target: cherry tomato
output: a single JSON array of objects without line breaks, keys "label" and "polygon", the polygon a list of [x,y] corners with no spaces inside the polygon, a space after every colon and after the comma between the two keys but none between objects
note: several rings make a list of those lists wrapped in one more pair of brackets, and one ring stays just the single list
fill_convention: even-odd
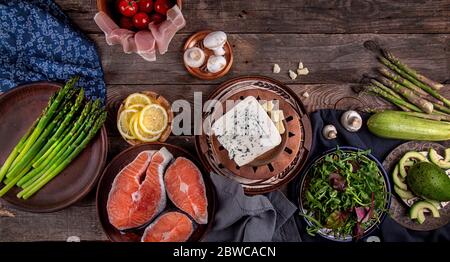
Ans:
[{"label": "cherry tomato", "polygon": [[131,30],[135,29],[134,28],[134,27],[133,23],[132,18],[123,16],[124,17],[121,17],[119,22],[120,28]]},{"label": "cherry tomato", "polygon": [[151,0],[139,0],[138,4],[139,10],[140,12],[144,12],[149,13],[153,10],[153,1]]},{"label": "cherry tomato", "polygon": [[121,14],[125,16],[130,17],[134,16],[137,12],[138,11],[138,7],[137,3],[133,0],[120,0],[117,5],[118,9]]},{"label": "cherry tomato", "polygon": [[132,20],[135,27],[139,29],[145,29],[147,28],[149,23],[150,23],[150,19],[148,15],[147,14],[143,12],[140,12],[135,15],[134,15]]},{"label": "cherry tomato", "polygon": [[158,13],[154,13],[150,15],[150,20],[155,24],[159,24],[165,20],[166,20],[166,16],[163,15]]},{"label": "cherry tomato", "polygon": [[168,9],[172,8],[173,4],[170,0],[156,0],[155,5],[154,3],[154,8],[156,12],[161,14],[165,16],[168,10]]}]

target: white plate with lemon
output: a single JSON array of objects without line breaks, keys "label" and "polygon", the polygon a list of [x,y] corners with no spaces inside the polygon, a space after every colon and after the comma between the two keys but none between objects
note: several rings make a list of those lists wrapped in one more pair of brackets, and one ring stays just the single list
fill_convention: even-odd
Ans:
[{"label": "white plate with lemon", "polygon": [[121,135],[129,144],[133,145],[150,142],[163,142],[167,139],[171,132],[173,114],[170,103],[163,97],[151,91],[142,91],[144,92],[134,93],[128,96],[123,102],[118,110],[117,119],[117,128]]}]

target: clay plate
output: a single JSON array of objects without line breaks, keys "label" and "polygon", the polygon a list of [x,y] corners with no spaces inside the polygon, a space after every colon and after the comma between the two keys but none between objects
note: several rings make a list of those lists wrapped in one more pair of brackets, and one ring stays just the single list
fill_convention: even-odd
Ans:
[{"label": "clay plate", "polygon": [[222,77],[229,72],[233,63],[233,54],[231,46],[228,40],[224,46],[225,54],[224,56],[228,64],[220,71],[216,73],[212,73],[207,70],[206,64],[208,60],[209,56],[213,55],[214,53],[213,51],[208,49],[203,46],[203,39],[212,31],[206,30],[202,31],[196,33],[189,38],[185,43],[183,51],[193,47],[197,47],[203,50],[205,54],[205,63],[201,67],[197,68],[192,68],[185,64],[187,71],[193,75],[201,79],[208,80],[218,79],[218,78]]},{"label": "clay plate", "polygon": [[[19,209],[31,212],[53,212],[64,208],[74,203],[84,197],[95,185],[102,171],[106,161],[108,145],[107,136],[104,126],[99,133],[83,151],[66,169],[30,198],[27,200],[19,199],[15,196],[20,190],[16,187],[10,190],[3,198],[4,199]],[[33,123],[39,116],[41,112],[46,106],[51,95],[59,89],[62,85],[55,83],[41,82],[20,86],[0,96],[0,138],[0,163],[3,163],[12,149]]]},{"label": "clay plate", "polygon": [[[208,224],[204,225],[198,225],[197,223],[193,233],[188,242],[193,242],[200,241],[208,230],[210,229],[214,220],[215,208],[215,194],[214,187],[208,173],[204,170],[197,160],[193,156],[183,149],[177,146],[163,143],[147,143],[131,147],[118,154],[105,169],[98,185],[96,201],[98,216],[105,233],[110,240],[116,242],[135,242],[140,241],[142,235],[145,228],[151,221],[147,224],[134,230],[120,231],[110,224],[106,208],[108,196],[114,179],[119,172],[134,159],[141,152],[145,150],[158,150],[163,147],[165,147],[173,154],[174,158],[182,156],[192,160],[202,172],[203,178],[205,183],[207,199],[208,199]],[[176,210],[173,204],[167,199],[167,206],[165,211]]]},{"label": "clay plate", "polygon": [[[227,150],[220,146],[214,135],[204,133],[196,138],[196,149],[201,161],[208,170],[234,179],[242,185],[247,194],[259,194],[274,191],[294,178],[299,172],[305,163],[311,147],[312,135],[310,122],[301,102],[292,90],[281,83],[266,77],[255,76],[237,78],[224,83],[219,87],[208,97],[208,101],[219,101],[215,103],[225,104],[227,100],[241,100],[248,96],[253,96],[261,100],[278,100],[280,109],[284,110],[286,134],[280,147],[274,149],[261,159],[239,168],[234,161],[229,159]],[[213,102],[206,105],[202,118],[207,127],[222,115]]]},{"label": "clay plate", "polygon": [[[408,215],[409,207],[398,195],[394,193],[395,197],[392,197],[392,203],[389,211],[392,218],[401,225],[407,228],[419,231],[427,231],[437,229],[444,226],[450,222],[450,204],[447,205],[439,210],[441,218],[434,218],[426,214],[426,219],[424,223],[420,224],[410,219]],[[391,151],[384,161],[383,164],[390,177],[395,166],[404,154],[410,151],[428,151],[431,147],[437,150],[439,154],[443,155],[445,147],[440,144],[432,142],[424,142],[412,141],[403,144]]]},{"label": "clay plate", "polygon": [[[141,93],[149,97],[152,102],[155,102],[162,106],[166,111],[168,115],[168,125],[157,142],[165,142],[170,135],[172,130],[173,112],[171,108],[171,104],[162,96],[154,92],[150,91],[143,91],[139,93]],[[146,143],[139,140],[132,140],[125,138],[124,139],[131,145],[135,145],[144,143]],[[119,108],[116,121],[118,121],[119,120],[120,114],[125,109],[124,105],[125,101],[123,101]]]}]

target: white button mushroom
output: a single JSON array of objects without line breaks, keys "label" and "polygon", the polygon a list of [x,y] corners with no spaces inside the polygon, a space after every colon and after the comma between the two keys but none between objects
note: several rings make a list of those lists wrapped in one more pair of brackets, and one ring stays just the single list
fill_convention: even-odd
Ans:
[{"label": "white button mushroom", "polygon": [[203,43],[205,47],[211,50],[213,50],[215,55],[218,56],[222,56],[226,53],[223,47],[225,44],[227,40],[227,36],[224,32],[220,31],[216,31],[210,33],[204,38]]},{"label": "white button mushroom", "polygon": [[207,68],[209,72],[214,73],[220,72],[225,66],[226,66],[227,62],[225,58],[226,57],[213,55],[209,57],[207,64]]},{"label": "white button mushroom", "polygon": [[350,132],[355,132],[359,130],[362,126],[363,121],[362,118],[358,112],[351,110],[349,110],[342,114],[341,119],[341,123],[344,128]]},{"label": "white button mushroom", "polygon": [[327,125],[323,128],[322,133],[322,135],[327,139],[332,140],[330,139],[335,139],[337,136],[337,130],[335,126],[333,125]]},{"label": "white button mushroom", "polygon": [[205,61],[205,55],[202,49],[201,49],[197,47],[193,47],[188,49],[187,49],[184,54],[184,61],[186,65],[193,68],[197,68],[203,65]]}]

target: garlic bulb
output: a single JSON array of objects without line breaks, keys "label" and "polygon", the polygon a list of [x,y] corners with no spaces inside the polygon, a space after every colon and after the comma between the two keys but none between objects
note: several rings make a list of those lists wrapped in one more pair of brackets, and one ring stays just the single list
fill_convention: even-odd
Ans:
[{"label": "garlic bulb", "polygon": [[214,73],[220,72],[225,66],[226,66],[227,62],[225,58],[226,57],[213,55],[209,57],[207,64],[207,68],[209,72]]},{"label": "garlic bulb", "polygon": [[335,139],[337,136],[337,130],[335,126],[333,125],[327,125],[323,128],[322,133],[322,135],[327,139],[332,140],[330,139]]},{"label": "garlic bulb", "polygon": [[194,47],[187,49],[184,54],[184,61],[186,65],[193,68],[197,68],[203,65],[205,61],[205,54],[203,50],[197,47]]},{"label": "garlic bulb", "polygon": [[350,132],[355,132],[361,129],[363,121],[362,118],[358,112],[351,110],[350,110],[343,113],[340,120],[343,127]]}]

